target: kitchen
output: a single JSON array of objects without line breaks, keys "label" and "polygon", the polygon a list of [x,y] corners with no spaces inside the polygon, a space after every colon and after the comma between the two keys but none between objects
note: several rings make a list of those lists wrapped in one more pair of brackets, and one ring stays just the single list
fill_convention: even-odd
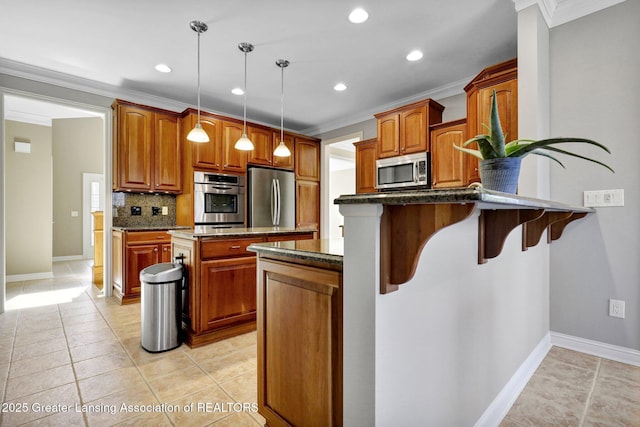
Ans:
[{"label": "kitchen", "polygon": [[[526,333],[524,337],[515,339],[515,343],[520,343],[521,339],[528,342],[524,343],[521,343],[521,346],[516,346],[520,349],[517,350],[518,355],[513,355],[508,358],[509,362],[506,364],[512,367],[504,369],[510,373],[501,372],[498,376],[502,379],[488,380],[491,384],[490,386],[483,384],[477,384],[478,388],[477,390],[485,390],[480,395],[484,396],[476,398],[468,395],[469,402],[475,402],[472,406],[476,409],[469,411],[476,414],[483,413],[483,409],[487,407],[488,403],[491,399],[487,396],[494,396],[501,386],[496,383],[504,383],[505,375],[509,377],[514,370],[514,366],[520,363],[516,361],[524,360],[524,356],[529,353],[529,350],[525,350],[525,348],[531,348],[531,343],[538,340],[534,339]],[[563,270],[559,270],[558,264],[555,260],[558,256],[563,257],[567,257],[559,253],[557,248],[563,248],[567,244],[567,250],[574,245],[570,243],[574,240],[580,240],[580,237],[576,236],[576,234],[580,235],[584,233],[574,231],[569,233],[561,240],[551,245],[551,252],[555,254],[554,259],[550,261],[552,271],[554,272],[551,277],[553,282],[554,277],[562,277],[564,282],[570,283],[578,281],[570,277],[572,277],[570,272]],[[569,40],[572,34],[571,31],[575,31],[582,35],[584,35],[578,22],[565,25],[566,26],[561,25],[553,30],[556,38],[555,43],[559,43],[563,42],[565,37]],[[591,23],[598,18],[605,20],[614,14],[614,13],[622,8],[627,8],[632,6],[627,2],[612,10],[606,10],[590,17],[582,18],[587,20],[587,22]],[[436,355],[431,355],[429,360],[430,360],[437,366],[451,366],[451,364],[446,362],[444,354],[450,354],[447,349],[451,348],[452,343],[448,343],[442,342],[443,349],[442,356]],[[554,313],[551,318],[551,323],[557,327],[563,324],[564,315],[555,306],[554,299],[552,299],[552,307],[545,309]],[[455,249],[462,251],[460,255],[461,260],[459,261],[465,265],[465,269],[473,270],[473,266],[466,266],[464,261],[474,258],[473,254],[469,254],[473,251],[471,247],[463,246]],[[623,337],[618,337],[618,336],[619,332],[612,332],[617,329],[613,323],[611,326],[611,333],[613,337],[617,337],[612,339],[613,342],[624,347],[635,347],[632,341],[624,341]],[[576,224],[575,227],[581,227],[580,229],[587,227],[587,229],[595,232],[600,236],[599,228],[595,223],[597,219],[587,219],[586,222]],[[562,195],[561,199],[571,200],[575,196],[571,196],[570,189],[566,189],[555,182],[554,187],[556,191],[560,191]],[[611,215],[615,216],[615,210],[611,211],[605,211],[603,210],[598,212],[598,216],[599,221],[610,220],[606,219]],[[542,247],[537,246],[534,252],[528,251],[530,252],[523,255],[529,257],[535,256],[544,259],[544,254],[537,253],[542,251]],[[596,339],[599,341],[605,341],[608,339],[598,335],[592,336],[587,332],[581,332],[580,335],[589,337],[590,335],[592,339]],[[558,290],[558,284],[555,284],[555,290],[552,289],[553,295],[557,298],[563,298],[562,291]],[[526,130],[528,129],[520,122],[519,130],[519,134],[532,134],[533,132]],[[546,328],[549,330],[548,324],[549,320],[544,321],[544,313],[541,319],[536,313],[535,318],[539,320],[542,324],[541,329],[545,328],[544,324],[547,324]],[[522,184],[521,185],[534,187],[538,181],[535,177],[532,182],[528,181]],[[552,75],[565,77],[558,69],[558,67],[554,66]],[[483,357],[478,363],[482,362],[491,364],[487,360],[490,356],[483,353]],[[476,378],[472,368],[469,372],[468,370],[465,375],[469,378]],[[450,302],[453,300],[452,295],[444,294],[445,300]],[[486,345],[484,345],[480,342],[475,342],[475,344],[488,351]],[[414,390],[419,390],[419,386],[410,382],[406,384],[412,384],[411,388]],[[436,413],[448,412],[443,409],[438,410],[438,408],[431,408]],[[589,183],[587,184],[581,185],[581,189],[588,188],[594,184]],[[506,316],[515,314],[510,311],[500,311]],[[370,135],[365,135],[363,139],[373,138],[376,134],[368,134]],[[464,226],[464,230],[473,233],[473,228]],[[459,118],[465,114],[448,118],[445,120],[451,120]],[[446,390],[447,393],[453,393],[452,387],[448,386]],[[452,384],[443,378],[441,380],[441,384]],[[517,295],[511,295],[515,300],[519,301],[521,297]],[[570,260],[575,265],[583,265],[576,260]],[[381,377],[387,382],[391,382],[391,379],[384,376]],[[498,334],[497,338],[499,342],[505,337]],[[518,55],[521,62],[523,59],[523,55],[519,51]],[[543,314],[545,310],[544,307],[548,304],[541,303],[542,310]],[[400,298],[396,295],[392,294],[390,297],[394,299],[394,300]],[[456,233],[457,228],[452,227],[450,232]],[[594,130],[590,130],[590,133],[594,135],[599,135]],[[626,333],[630,336],[634,336],[633,332],[627,331]],[[562,132],[562,129],[559,130],[554,128],[554,133]],[[505,250],[505,254],[502,256],[509,256],[507,253],[512,251]],[[613,281],[610,277],[606,277],[607,280],[603,282]],[[519,93],[520,96],[527,97],[526,93]],[[445,109],[445,113],[451,107],[448,104]],[[445,313],[441,313],[445,319],[449,319]],[[415,366],[415,363],[407,363],[407,366]],[[469,301],[470,307],[476,307],[473,303]],[[606,235],[604,235],[603,239],[607,240],[610,238]],[[574,313],[578,316],[586,316],[586,314],[582,314]],[[600,323],[607,324],[609,318]],[[565,329],[565,332],[571,332],[571,328]],[[456,269],[456,265],[453,265],[448,268]],[[555,61],[559,61],[558,56],[554,56]],[[519,78],[524,78],[521,74],[519,68]],[[575,133],[570,128],[567,133]],[[427,251],[431,247],[429,243],[426,247]],[[570,79],[567,78],[561,82],[565,83]],[[492,343],[500,348],[501,348],[497,342]],[[476,366],[478,371],[482,371],[481,367]],[[552,170],[552,175],[559,173],[553,170]],[[515,246],[509,240],[508,245]],[[633,246],[627,250],[633,252]],[[487,269],[492,269],[490,262]],[[573,167],[567,169],[580,170]],[[619,271],[630,271],[627,269],[622,269]],[[634,299],[628,297],[627,299],[628,305],[630,299]],[[408,376],[406,372],[404,376],[406,380]],[[624,320],[625,326],[629,320]],[[407,293],[405,288],[401,292]],[[379,359],[379,363],[382,363],[383,359]],[[544,297],[537,296],[535,297],[544,299]],[[628,114],[628,112],[624,112],[623,116]],[[462,241],[464,237],[460,236],[460,240]],[[480,298],[484,297],[484,295],[478,295]],[[529,105],[536,105],[536,103],[534,102]],[[614,263],[623,262],[621,261],[614,261]],[[384,358],[384,353],[379,356]],[[523,327],[523,331],[529,329]],[[538,335],[535,331],[532,335]],[[599,263],[593,262],[595,266]],[[468,360],[471,358],[464,358],[464,360]],[[622,16],[614,15],[618,18]],[[384,364],[388,367],[388,362]],[[557,99],[553,102],[559,102]],[[541,277],[539,280],[544,281]],[[492,64],[484,64],[487,66]],[[560,104],[560,106],[564,106],[564,104]],[[327,137],[331,137],[328,133]],[[439,234],[436,238],[440,238]],[[467,280],[471,280],[470,276]],[[463,292],[462,288],[459,292]],[[437,401],[437,399],[433,399],[433,401]],[[608,269],[603,270],[608,272]],[[628,313],[629,317],[632,314]],[[539,275],[533,274],[537,277]],[[443,321],[440,319],[439,323]],[[624,13],[620,14],[624,16]],[[438,101],[442,101],[439,98]],[[378,111],[384,111],[383,109]],[[612,185],[610,182],[608,185]],[[620,260],[623,260],[621,256]],[[398,292],[394,293],[398,295]],[[517,316],[515,317],[519,318],[521,317]],[[479,377],[477,381],[480,381]],[[432,399],[428,399],[430,402]],[[569,58],[566,59],[568,62]],[[363,246],[364,242],[362,242]],[[435,393],[434,389],[433,393]],[[561,77],[554,77],[557,78]]]}]

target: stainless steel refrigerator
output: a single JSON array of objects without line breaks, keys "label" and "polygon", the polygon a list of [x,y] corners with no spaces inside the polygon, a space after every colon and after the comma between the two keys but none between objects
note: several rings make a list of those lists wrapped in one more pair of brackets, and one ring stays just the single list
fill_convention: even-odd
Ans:
[{"label": "stainless steel refrigerator", "polygon": [[247,226],[252,227],[270,227],[277,226],[295,228],[295,180],[293,172],[255,167],[249,167],[247,174]]}]

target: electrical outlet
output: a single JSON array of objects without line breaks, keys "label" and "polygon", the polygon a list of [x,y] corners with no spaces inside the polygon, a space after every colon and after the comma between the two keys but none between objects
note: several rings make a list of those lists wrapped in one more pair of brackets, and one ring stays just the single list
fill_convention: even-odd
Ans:
[{"label": "electrical outlet", "polygon": [[624,189],[616,189],[612,190],[603,190],[583,191],[583,205],[586,207],[601,207],[624,206]]},{"label": "electrical outlet", "polygon": [[152,207],[152,216],[156,216],[160,214],[161,210],[159,207]]},{"label": "electrical outlet", "polygon": [[167,206],[163,206],[162,209],[162,215],[168,215],[168,208]]},{"label": "electrical outlet", "polygon": [[611,299],[609,301],[609,316],[614,317],[621,318],[625,318],[625,301],[621,300],[617,300]]}]

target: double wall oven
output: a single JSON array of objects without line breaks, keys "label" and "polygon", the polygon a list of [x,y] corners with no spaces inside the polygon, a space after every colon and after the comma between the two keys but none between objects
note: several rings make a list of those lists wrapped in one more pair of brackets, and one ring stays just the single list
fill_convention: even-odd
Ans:
[{"label": "double wall oven", "polygon": [[229,228],[244,227],[245,213],[245,180],[244,176],[216,173],[194,172],[194,220],[195,226],[217,228]]}]

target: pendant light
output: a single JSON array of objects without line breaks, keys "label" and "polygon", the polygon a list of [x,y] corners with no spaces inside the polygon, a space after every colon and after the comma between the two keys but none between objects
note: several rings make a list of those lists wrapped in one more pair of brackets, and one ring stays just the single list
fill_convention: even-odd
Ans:
[{"label": "pendant light", "polygon": [[280,142],[274,151],[274,156],[281,157],[287,157],[291,156],[291,152],[284,142],[284,128],[283,124],[284,120],[284,70],[289,64],[289,60],[280,59],[276,61],[276,65],[281,68],[281,123]]},{"label": "pendant light", "polygon": [[247,87],[246,83],[247,79],[247,54],[252,51],[253,51],[254,47],[251,43],[244,42],[237,45],[240,51],[244,52],[244,86],[243,90],[244,94],[244,110],[243,133],[241,137],[235,144],[235,149],[245,151],[250,151],[254,149],[254,146],[251,140],[247,137],[246,124],[246,111]]},{"label": "pendant light", "polygon": [[190,22],[190,28],[198,34],[198,46],[197,50],[198,54],[197,70],[198,82],[197,81],[198,89],[197,99],[198,105],[198,113],[197,122],[194,128],[189,133],[187,136],[187,140],[200,143],[204,143],[209,142],[209,137],[201,125],[200,120],[200,37],[201,33],[206,32],[208,27],[204,22],[194,20]]}]

